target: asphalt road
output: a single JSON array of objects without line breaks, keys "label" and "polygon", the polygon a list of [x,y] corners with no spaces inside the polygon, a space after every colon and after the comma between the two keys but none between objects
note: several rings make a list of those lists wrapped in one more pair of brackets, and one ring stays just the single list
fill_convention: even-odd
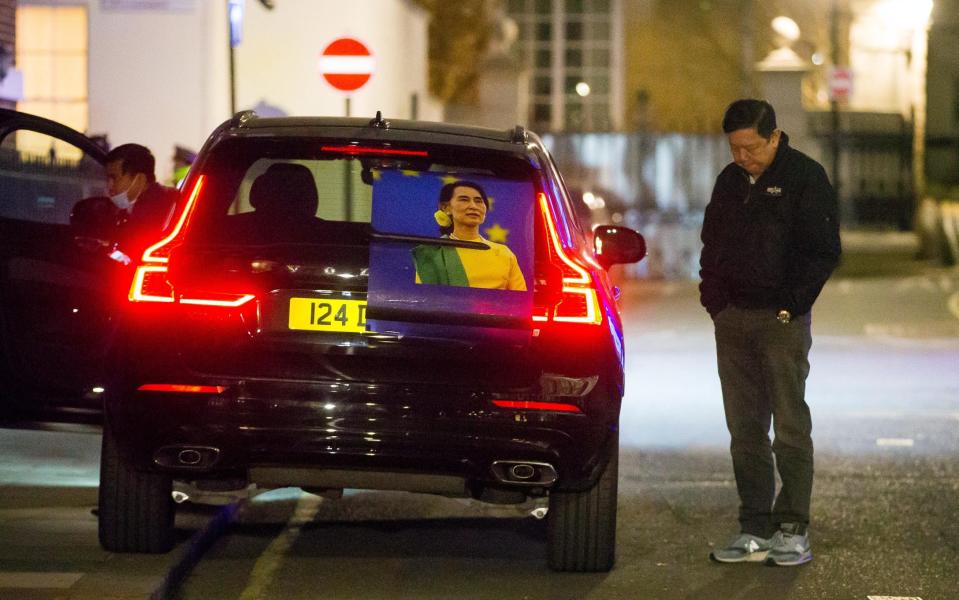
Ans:
[{"label": "asphalt road", "polygon": [[[717,565],[706,560],[709,550],[735,532],[736,496],[727,449],[710,323],[697,304],[695,284],[640,281],[624,287],[629,379],[623,413],[617,567],[601,575],[552,574],[545,567],[545,522],[532,515],[537,504],[515,507],[400,493],[350,493],[335,502],[287,489],[271,492],[239,506],[231,521],[179,586],[179,598],[438,598],[865,599],[871,596],[954,600],[959,591],[959,272],[906,263],[901,256],[882,261],[883,268],[861,271],[854,262],[828,285],[814,312],[814,343],[808,387],[817,453],[812,532],[815,561],[800,568],[778,569],[755,565]],[[110,555],[97,547],[94,514],[99,436],[94,432],[0,431],[0,598],[139,598],[162,589],[171,568],[186,558],[192,539],[216,514],[213,508],[184,505],[177,519],[181,542],[172,554],[158,557]]]}]

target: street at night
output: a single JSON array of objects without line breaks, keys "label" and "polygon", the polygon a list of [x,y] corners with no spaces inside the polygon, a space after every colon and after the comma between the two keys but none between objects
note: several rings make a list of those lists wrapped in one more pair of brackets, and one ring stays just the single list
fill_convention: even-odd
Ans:
[{"label": "street at night", "polygon": [[0,0],[0,600],[250,600],[327,598],[353,600],[958,600],[959,575],[959,0]]},{"label": "street at night", "polygon": [[[717,565],[706,558],[710,550],[734,533],[737,497],[728,453],[710,321],[699,305],[695,282],[633,281],[626,284],[622,304],[626,322],[628,378],[622,418],[617,564],[609,574],[551,575],[544,560],[545,521],[530,515],[542,504],[498,505],[404,493],[351,492],[332,501],[286,488],[226,508],[180,505],[177,549],[163,556],[112,555],[97,546],[95,507],[100,436],[93,427],[85,431],[2,430],[0,537],[3,541],[0,597],[69,598],[139,597],[176,590],[179,598],[621,598],[682,599],[733,598],[857,599],[887,596],[931,600],[955,598],[959,576],[959,525],[954,517],[959,483],[959,336],[959,272],[910,260],[914,248],[908,236],[849,236],[845,263],[816,306],[808,399],[813,413],[816,462],[812,531],[814,562],[800,568],[778,569],[755,564]],[[212,545],[200,558],[194,554],[199,536]]]}]

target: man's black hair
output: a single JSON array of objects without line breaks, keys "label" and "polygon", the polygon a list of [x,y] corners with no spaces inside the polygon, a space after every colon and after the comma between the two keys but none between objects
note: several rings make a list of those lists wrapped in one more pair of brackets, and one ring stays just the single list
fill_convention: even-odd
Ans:
[{"label": "man's black hair", "polygon": [[[441,188],[439,196],[438,204],[441,208],[443,204],[448,203],[452,200],[454,191],[458,187],[467,187],[478,191],[488,211],[489,209],[489,201],[486,192],[480,185],[473,182],[462,180],[464,181],[456,181],[445,185]],[[440,227],[441,234],[447,235],[453,232],[453,225],[446,227]]]},{"label": "man's black hair", "polygon": [[752,99],[741,99],[733,102],[728,106],[724,115],[722,126],[724,133],[728,134],[741,129],[755,128],[761,137],[769,139],[773,132],[777,128],[775,112],[772,106],[764,100]]},{"label": "man's black hair", "polygon": [[143,173],[147,178],[148,182],[152,183],[156,180],[155,173],[155,159],[150,150],[139,144],[129,143],[118,146],[110,151],[106,158],[106,162],[109,163],[120,161],[121,172],[125,174],[134,174]]}]

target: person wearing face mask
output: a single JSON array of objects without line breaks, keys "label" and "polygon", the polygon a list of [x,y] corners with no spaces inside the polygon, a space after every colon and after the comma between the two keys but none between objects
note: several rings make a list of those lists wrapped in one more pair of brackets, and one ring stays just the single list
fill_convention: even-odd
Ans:
[{"label": "person wearing face mask", "polygon": [[[837,198],[822,165],[790,146],[788,136],[777,127],[774,108],[763,100],[745,99],[731,103],[722,122],[733,160],[718,176],[702,225],[701,302],[714,322],[718,368],[739,501],[740,533],[725,546],[714,549],[709,558],[720,563],[761,562],[773,566],[797,566],[813,559],[808,531],[813,477],[813,450],[811,414],[804,397],[811,342],[811,308],[840,259],[840,246]],[[776,471],[783,483],[776,493]],[[772,424],[774,439],[770,445],[769,431]]]},{"label": "person wearing face mask", "polygon": [[106,170],[108,194],[120,213],[120,226],[118,238],[118,250],[124,254],[135,259],[138,252],[157,239],[160,232],[164,229],[171,217],[178,198],[178,190],[158,184],[155,174],[155,159],[149,149],[142,145],[130,143],[118,146],[109,152],[106,159]]}]

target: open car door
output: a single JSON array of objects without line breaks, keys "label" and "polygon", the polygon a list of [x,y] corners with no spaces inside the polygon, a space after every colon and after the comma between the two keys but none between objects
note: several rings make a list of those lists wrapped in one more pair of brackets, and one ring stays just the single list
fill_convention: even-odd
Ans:
[{"label": "open car door", "polygon": [[111,264],[97,242],[79,244],[70,222],[74,207],[81,199],[105,194],[104,151],[83,134],[61,124],[32,115],[10,110],[0,110],[0,418],[31,416],[53,409],[99,409],[97,397],[91,392],[111,325],[108,280]]}]

